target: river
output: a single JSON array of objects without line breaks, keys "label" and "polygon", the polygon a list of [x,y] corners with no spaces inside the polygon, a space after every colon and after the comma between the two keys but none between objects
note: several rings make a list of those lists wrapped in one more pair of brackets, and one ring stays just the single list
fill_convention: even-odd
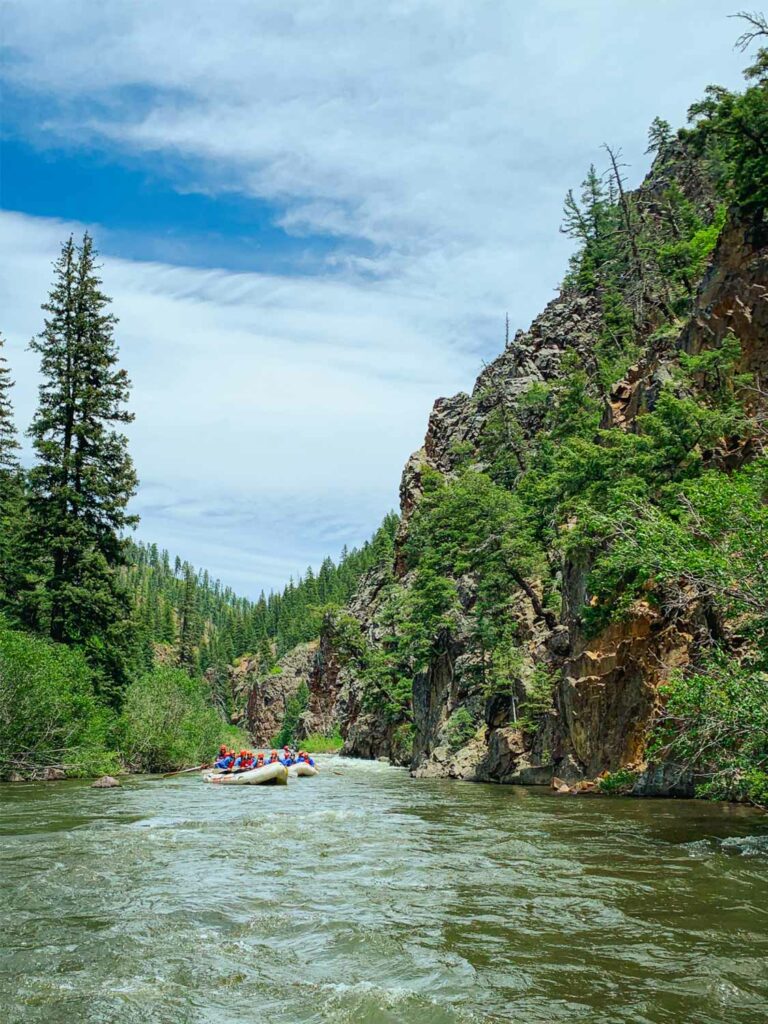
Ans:
[{"label": "river", "polygon": [[206,787],[195,777],[128,780],[120,790],[98,791],[80,782],[0,786],[0,1018],[8,1024],[156,1024],[481,1024],[487,1022],[630,1024],[754,1024],[768,1021],[768,818],[743,808],[693,802],[561,797],[537,790],[411,779],[406,772],[380,764],[328,758],[320,777],[292,781],[288,787]]}]

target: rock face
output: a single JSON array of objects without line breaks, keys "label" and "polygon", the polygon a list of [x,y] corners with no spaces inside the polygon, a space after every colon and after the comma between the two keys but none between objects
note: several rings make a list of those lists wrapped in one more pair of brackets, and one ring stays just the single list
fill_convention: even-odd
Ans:
[{"label": "rock face", "polygon": [[288,701],[295,696],[302,682],[306,682],[312,670],[318,648],[317,641],[297,646],[281,660],[276,670],[264,674],[257,657],[243,659],[230,670],[230,678],[235,704],[241,709],[233,714],[233,722],[247,728],[257,746],[266,746],[281,729]]},{"label": "rock face", "polygon": [[[258,738],[277,728],[285,699],[306,680],[311,703],[302,723],[305,732],[341,727],[345,754],[409,764],[417,777],[442,776],[525,785],[553,785],[563,792],[583,791],[598,774],[629,766],[638,772],[633,792],[639,795],[691,795],[693,779],[671,766],[644,764],[647,734],[660,705],[659,686],[672,670],[685,666],[711,633],[710,611],[692,596],[683,609],[665,610],[664,601],[637,600],[622,619],[587,639],[580,616],[591,601],[588,560],[574,558],[559,565],[562,600],[560,614],[535,612],[535,602],[521,593],[509,595],[509,612],[523,663],[512,692],[487,698],[478,693],[476,657],[467,644],[477,585],[472,578],[456,580],[460,606],[451,635],[443,638],[429,667],[413,679],[413,721],[394,723],[367,707],[363,683],[337,646],[330,626],[317,644],[298,648],[282,662],[281,676],[249,684],[247,723]],[[476,445],[489,415],[501,406],[514,407],[524,435],[531,436],[539,429],[536,407],[519,401],[532,386],[556,380],[567,352],[596,380],[596,351],[603,321],[595,298],[565,293],[551,302],[526,332],[518,331],[498,358],[483,370],[471,393],[437,400],[430,415],[424,444],[406,461],[400,485],[400,520],[393,569],[395,579],[407,591],[410,582],[403,551],[415,509],[423,496],[423,477],[427,468],[449,477],[460,469],[461,453]],[[721,342],[732,331],[742,344],[741,370],[768,375],[768,230],[730,214],[689,317],[676,335],[656,339],[652,333],[639,359],[603,399],[602,428],[634,431],[639,413],[652,410],[680,352],[694,355]],[[650,209],[673,177],[683,193],[703,210],[714,203],[697,165],[681,150],[641,187]],[[370,646],[382,643],[378,618],[386,576],[374,570],[363,579],[348,609]],[[529,734],[516,713],[536,672],[544,670],[557,679],[552,712]],[[451,723],[459,710],[468,709],[472,721],[482,723],[473,737],[457,739]],[[728,470],[752,454],[744,448],[711,453],[712,464]]]}]

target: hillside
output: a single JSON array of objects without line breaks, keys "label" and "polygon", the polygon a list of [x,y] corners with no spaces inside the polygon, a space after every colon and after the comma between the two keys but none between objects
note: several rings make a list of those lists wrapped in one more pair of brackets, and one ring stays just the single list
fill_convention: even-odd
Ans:
[{"label": "hillside", "polygon": [[[616,790],[647,794],[693,793],[768,801],[768,602],[764,566],[768,561],[768,463],[765,452],[768,343],[768,53],[761,49],[740,95],[712,86],[678,133],[657,118],[648,136],[654,164],[638,189],[627,191],[620,156],[606,146],[606,173],[590,168],[579,194],[566,196],[563,227],[577,247],[558,297],[481,373],[472,391],[435,402],[423,445],[405,465],[400,490],[400,524],[392,563],[365,575],[345,612],[326,617],[317,649],[290,655],[283,699],[305,682],[310,693],[305,729],[333,722],[342,730],[347,754],[388,757],[422,775]],[[253,680],[247,704],[259,709],[267,682]]]}]

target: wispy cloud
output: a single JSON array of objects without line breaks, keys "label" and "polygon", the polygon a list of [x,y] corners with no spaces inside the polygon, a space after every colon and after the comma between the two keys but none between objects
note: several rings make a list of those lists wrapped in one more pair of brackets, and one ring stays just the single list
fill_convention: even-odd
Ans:
[{"label": "wispy cloud", "polygon": [[[143,518],[141,534],[198,561],[216,555],[206,566],[232,580],[232,566],[220,561],[216,551],[226,547],[235,566],[249,565],[248,591],[279,585],[295,572],[348,544],[361,542],[396,499],[398,478],[403,461],[423,431],[435,391],[453,391],[470,381],[478,362],[475,354],[443,342],[450,331],[437,306],[430,316],[422,298],[405,295],[393,298],[392,284],[228,273],[106,258],[102,271],[107,289],[114,297],[122,359],[134,383],[131,442],[143,484],[135,505]],[[0,250],[14,258],[0,260],[0,304],[17,382],[19,421],[28,422],[34,408],[36,367],[25,341],[42,326],[39,305],[49,286],[50,265],[62,237],[84,227],[8,213],[0,214]]]},{"label": "wispy cloud", "polygon": [[[433,398],[471,385],[480,360],[499,349],[506,309],[515,327],[524,326],[550,296],[563,271],[568,246],[557,230],[564,190],[577,183],[604,138],[623,147],[635,179],[644,170],[644,130],[657,113],[677,123],[711,77],[734,85],[741,59],[729,51],[728,0],[550,0],[528,5],[495,0],[351,0],[232,0],[215,6],[207,0],[47,0],[42,18],[39,5],[11,0],[4,9],[6,80],[31,116],[6,127],[41,146],[64,146],[83,155],[83,174],[94,148],[148,167],[171,161],[175,186],[215,196],[235,193],[271,204],[276,225],[293,235],[334,240],[299,273],[235,273],[217,269],[218,236],[207,269],[118,257],[121,239],[107,222],[94,227],[106,256],[104,276],[119,313],[122,354],[135,382],[132,442],[144,485],[138,504],[144,515],[143,533],[255,591],[343,543],[360,541],[394,501],[402,461],[419,443]],[[23,417],[32,410],[34,370],[21,342],[40,326],[37,311],[58,241],[71,225],[6,213],[0,222],[0,284],[6,329],[14,344]],[[145,256],[160,250],[148,237]]]}]

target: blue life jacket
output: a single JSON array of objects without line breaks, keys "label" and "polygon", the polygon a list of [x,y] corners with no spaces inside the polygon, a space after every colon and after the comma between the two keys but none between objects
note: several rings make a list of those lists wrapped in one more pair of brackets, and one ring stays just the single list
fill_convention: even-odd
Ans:
[{"label": "blue life jacket", "polygon": [[315,762],[308,754],[306,757],[298,757],[298,761],[309,764],[310,766],[314,766]]},{"label": "blue life jacket", "polygon": [[227,756],[226,757],[218,759],[215,763],[214,767],[227,770],[232,766],[233,760],[231,757]]},{"label": "blue life jacket", "polygon": [[293,759],[289,757],[290,758],[280,758],[280,763],[287,767],[289,767],[295,763]]}]

